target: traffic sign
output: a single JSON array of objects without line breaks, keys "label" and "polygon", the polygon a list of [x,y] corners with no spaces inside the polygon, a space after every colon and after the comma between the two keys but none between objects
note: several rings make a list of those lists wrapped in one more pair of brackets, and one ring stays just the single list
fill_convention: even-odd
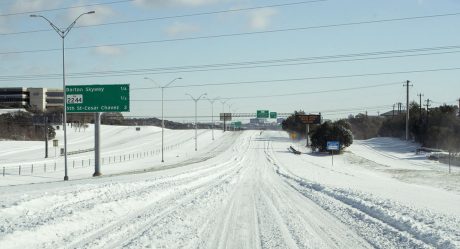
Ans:
[{"label": "traffic sign", "polygon": [[116,85],[74,85],[66,86],[66,94],[67,112],[74,113],[111,112],[129,112],[130,108],[130,103],[129,84],[118,84]]},{"label": "traffic sign", "polygon": [[340,149],[340,142],[338,141],[327,141],[327,150],[335,151],[339,151]]},{"label": "traffic sign", "polygon": [[277,117],[277,112],[270,112],[270,118],[272,119],[276,119]]},{"label": "traffic sign", "polygon": [[303,114],[297,114],[296,117],[304,124],[320,124],[321,122],[321,115],[317,115],[307,114],[309,115]]},{"label": "traffic sign", "polygon": [[232,119],[232,113],[220,113],[220,121],[231,121]]},{"label": "traffic sign", "polygon": [[269,118],[270,114],[269,110],[257,110],[256,117],[259,118]]}]

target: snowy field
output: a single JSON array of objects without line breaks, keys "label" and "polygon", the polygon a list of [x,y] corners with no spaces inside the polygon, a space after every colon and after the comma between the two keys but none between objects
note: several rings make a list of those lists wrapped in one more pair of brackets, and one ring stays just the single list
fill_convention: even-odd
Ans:
[{"label": "snowy field", "polygon": [[[211,130],[200,130],[198,139],[199,151],[194,151],[194,131],[166,131],[165,142],[168,148],[165,154],[165,163],[161,163],[161,154],[157,153],[161,145],[161,128],[143,127],[138,132],[132,127],[103,126],[102,143],[103,177],[93,178],[92,152],[69,156],[69,162],[77,161],[77,166],[69,169],[70,182],[63,182],[62,158],[43,159],[44,142],[24,142],[0,141],[0,167],[8,167],[8,173],[0,178],[0,248],[260,248],[460,248],[460,170],[456,166],[449,175],[447,165],[427,160],[424,156],[415,154],[416,145],[395,139],[379,138],[356,142],[341,155],[334,156],[334,166],[330,155],[310,153],[301,142],[292,142],[284,132],[264,131],[227,132],[215,131],[215,140],[211,140]],[[69,135],[69,151],[91,148],[93,141],[91,127],[85,131],[72,130]],[[300,156],[289,153],[287,149],[291,145],[303,152]],[[24,170],[20,175],[15,172],[19,163]],[[29,164],[35,164],[34,172],[30,170]],[[49,155],[55,155],[52,147]]]}]

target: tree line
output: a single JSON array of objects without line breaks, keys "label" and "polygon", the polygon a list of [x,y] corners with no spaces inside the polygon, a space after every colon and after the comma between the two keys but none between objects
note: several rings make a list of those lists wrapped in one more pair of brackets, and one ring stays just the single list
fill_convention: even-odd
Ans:
[{"label": "tree line", "polygon": [[[451,105],[442,105],[437,107],[426,109],[420,107],[419,103],[412,102],[409,107],[409,138],[425,147],[434,148],[458,152],[460,149],[460,119],[458,115],[458,107]],[[380,136],[385,137],[390,137],[405,138],[406,128],[406,112],[392,114],[384,117],[380,116],[369,116],[362,114],[348,117],[347,121],[351,124],[351,129],[356,139],[367,139]]]},{"label": "tree line", "polygon": [[[325,151],[326,141],[336,140],[341,142],[344,147],[350,146],[354,139],[368,139],[376,137],[388,137],[405,138],[406,130],[406,114],[404,110],[403,112],[394,112],[384,116],[369,116],[365,114],[351,115],[347,118],[336,121],[326,121],[319,125],[311,125],[309,134],[312,141],[312,147],[321,151]],[[424,147],[440,149],[455,152],[460,152],[460,125],[459,110],[457,106],[445,104],[441,106],[427,109],[421,108],[418,103],[412,102],[409,107],[409,138],[413,141],[420,143]],[[295,117],[299,114],[305,114],[304,111],[295,111],[293,115],[287,118],[282,124],[283,130],[296,134],[299,137],[305,138],[306,133],[305,125]]]}]

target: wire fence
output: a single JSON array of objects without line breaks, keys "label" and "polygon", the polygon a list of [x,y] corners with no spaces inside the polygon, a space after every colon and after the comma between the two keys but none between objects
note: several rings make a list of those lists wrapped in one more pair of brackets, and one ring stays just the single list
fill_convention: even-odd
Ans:
[{"label": "wire fence", "polygon": [[[3,177],[8,176],[27,176],[50,173],[60,171],[64,171],[64,162],[58,162],[56,158],[53,162],[52,160],[41,163],[29,163],[19,164],[15,166],[1,166],[0,170]],[[143,159],[148,157],[152,157],[161,155],[161,148],[158,149],[136,152],[101,157],[100,165],[112,165],[130,161]],[[74,168],[72,169],[81,168],[94,167],[94,157],[81,159],[74,159],[68,160],[68,168]],[[182,147],[186,143],[191,139],[187,139],[175,144],[166,146],[164,147],[164,151],[171,151]],[[199,135],[203,134],[205,132],[201,132]]]}]

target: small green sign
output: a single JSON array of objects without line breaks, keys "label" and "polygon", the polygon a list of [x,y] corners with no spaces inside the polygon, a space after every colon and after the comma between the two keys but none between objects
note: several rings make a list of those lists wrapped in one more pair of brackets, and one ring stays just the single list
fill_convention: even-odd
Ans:
[{"label": "small green sign", "polygon": [[269,110],[257,110],[256,117],[259,118],[269,118],[270,114]]},{"label": "small green sign", "polygon": [[277,112],[270,112],[270,118],[272,119],[276,119],[277,117]]},{"label": "small green sign", "polygon": [[129,112],[130,108],[130,103],[129,84],[118,84],[116,85],[76,85],[66,86],[66,96],[67,112],[72,113],[110,112]]}]

